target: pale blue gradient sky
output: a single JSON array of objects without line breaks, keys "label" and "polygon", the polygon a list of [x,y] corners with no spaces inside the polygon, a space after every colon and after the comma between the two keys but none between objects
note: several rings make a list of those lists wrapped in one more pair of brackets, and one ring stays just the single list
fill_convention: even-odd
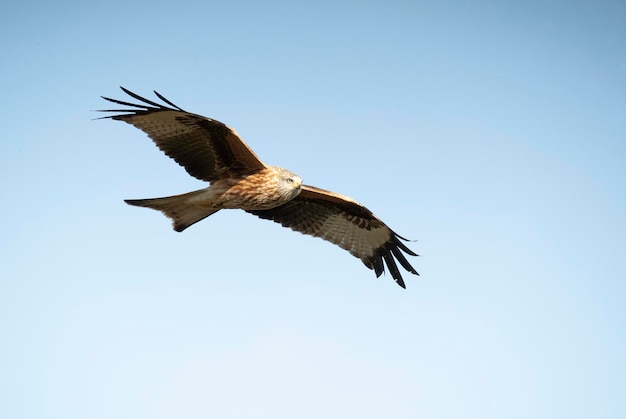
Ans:
[{"label": "pale blue gradient sky", "polygon": [[[0,134],[0,178],[3,227],[0,236],[0,417],[5,418],[407,418],[625,418],[626,288],[626,6],[618,1],[474,2],[214,2],[25,2],[2,6],[0,33],[3,122]],[[368,206],[397,232],[416,241],[410,246],[423,256],[411,260],[422,276],[406,276],[406,292],[387,277],[379,279],[343,250],[240,212],[220,212],[179,235],[159,213],[127,206],[121,200],[171,195],[203,187],[155,148],[139,130],[115,121],[95,121],[94,109],[109,107],[98,95],[123,98],[119,84],[149,97],[154,88],[185,109],[216,118],[234,127],[266,163],[287,167],[314,185],[348,194]]]}]

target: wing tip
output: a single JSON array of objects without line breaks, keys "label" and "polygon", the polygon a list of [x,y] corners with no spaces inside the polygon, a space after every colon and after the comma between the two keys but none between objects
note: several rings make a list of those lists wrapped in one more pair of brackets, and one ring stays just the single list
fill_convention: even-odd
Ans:
[{"label": "wing tip", "polygon": [[166,111],[174,111],[187,112],[166,98],[155,90],[154,94],[167,105],[164,105],[145,98],[137,94],[122,86],[119,86],[122,91],[132,98],[140,102],[141,103],[134,103],[112,98],[105,96],[99,96],[105,100],[120,105],[130,107],[130,109],[109,109],[97,110],[97,112],[117,112],[122,114],[106,116],[96,119],[110,119],[123,120],[136,115],[143,115],[155,112]]},{"label": "wing tip", "polygon": [[388,241],[376,250],[372,256],[361,259],[365,266],[374,271],[377,278],[384,273],[388,272],[396,283],[405,290],[406,285],[396,261],[409,273],[419,276],[417,270],[411,265],[403,254],[402,251],[412,256],[419,256],[409,249],[397,239],[399,238],[407,240],[392,232],[392,239]]}]

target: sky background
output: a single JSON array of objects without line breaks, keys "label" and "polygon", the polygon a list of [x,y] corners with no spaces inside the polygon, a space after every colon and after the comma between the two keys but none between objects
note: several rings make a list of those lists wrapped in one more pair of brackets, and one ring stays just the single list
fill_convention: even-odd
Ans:
[{"label": "sky background", "polygon": [[[0,6],[0,80],[3,106],[0,133],[0,418],[441,418],[626,418],[626,23],[626,3],[617,1],[406,2],[390,1],[240,2],[78,2],[20,1]],[[166,196],[205,187],[160,152],[142,132],[117,121],[99,120],[93,110],[111,107],[99,95],[125,99],[120,84],[151,99],[154,88],[184,109],[218,119],[235,128],[265,162],[291,169],[308,183],[355,197],[406,238],[421,256],[410,260],[422,276],[405,275],[406,291],[386,276],[379,278],[340,248],[237,211],[223,211],[178,234],[159,212],[126,206],[122,199]]]}]

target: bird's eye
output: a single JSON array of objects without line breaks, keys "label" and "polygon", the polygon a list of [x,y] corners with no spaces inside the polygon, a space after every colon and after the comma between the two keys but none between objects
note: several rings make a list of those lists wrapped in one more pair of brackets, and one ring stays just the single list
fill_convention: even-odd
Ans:
[{"label": "bird's eye", "polygon": [[292,184],[294,182],[293,178],[287,178],[286,181],[290,184]]}]

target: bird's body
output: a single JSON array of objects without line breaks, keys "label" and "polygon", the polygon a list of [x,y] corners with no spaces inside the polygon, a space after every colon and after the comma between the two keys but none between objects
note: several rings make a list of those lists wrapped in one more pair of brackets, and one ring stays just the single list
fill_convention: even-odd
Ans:
[{"label": "bird's body", "polygon": [[147,133],[161,150],[185,168],[190,175],[210,183],[209,187],[184,194],[161,198],[125,200],[131,205],[151,208],[162,212],[172,220],[174,229],[180,231],[222,209],[241,209],[264,219],[272,220],[297,231],[327,240],[349,251],[379,276],[385,271],[385,264],[400,287],[406,287],[396,264],[396,259],[408,272],[418,275],[402,254],[416,255],[400,241],[404,239],[392,231],[369,210],[349,197],[304,184],[300,177],[283,168],[265,165],[234,131],[221,122],[185,111],[155,92],[169,107],[150,101],[122,88],[128,95],[144,103],[136,104],[103,97],[109,101],[135,109],[108,110],[104,112],[127,112],[107,117],[129,123]]},{"label": "bird's body", "polygon": [[[223,178],[213,181],[209,187],[184,194],[161,198],[130,200],[124,200],[130,205],[146,207],[161,211],[173,221],[174,229],[180,232],[195,223],[222,209],[240,209],[248,211],[273,209],[292,200],[300,193],[302,182],[298,176],[284,169],[271,166],[249,175]],[[268,191],[263,195],[256,193],[262,188]]]}]

